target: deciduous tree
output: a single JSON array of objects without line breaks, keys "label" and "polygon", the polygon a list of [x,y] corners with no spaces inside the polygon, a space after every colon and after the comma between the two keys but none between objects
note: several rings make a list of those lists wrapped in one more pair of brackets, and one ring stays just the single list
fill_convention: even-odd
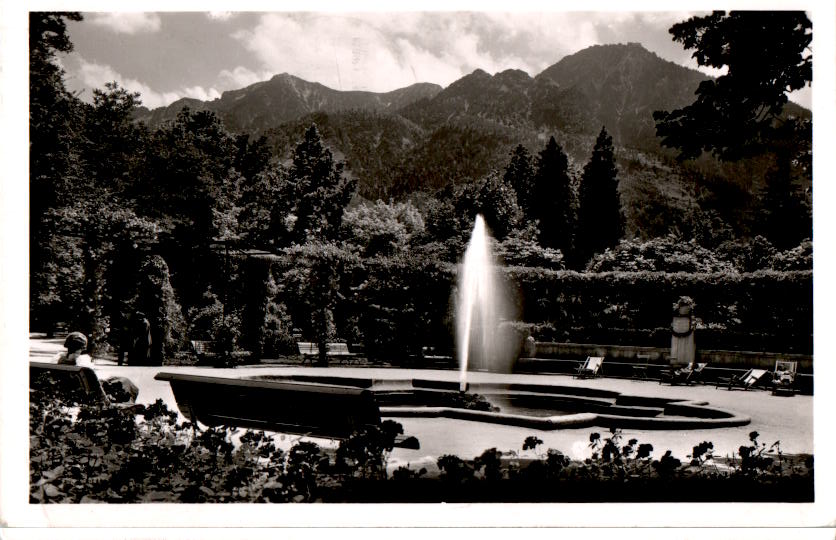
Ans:
[{"label": "deciduous tree", "polygon": [[463,221],[461,229],[469,234],[472,229],[476,214],[482,214],[493,236],[499,240],[503,239],[519,226],[522,216],[514,189],[498,173],[494,172],[476,182],[468,184],[457,194],[454,204],[457,216]]},{"label": "deciduous tree", "polygon": [[696,158],[705,150],[723,159],[732,159],[761,152],[775,137],[775,132],[783,122],[781,115],[788,100],[787,93],[805,87],[812,79],[812,55],[809,47],[812,39],[812,25],[805,12],[767,11],[731,12],[716,11],[707,16],[695,16],[670,28],[674,40],[693,50],[692,57],[702,66],[727,70],[722,76],[703,81],[696,92],[697,100],[692,104],[672,112],[658,111],[653,115],[657,122],[657,135],[662,137],[662,145],[679,149],[681,158]]},{"label": "deciduous tree", "polygon": [[788,248],[809,234],[810,218],[797,182],[802,179],[809,185],[812,142],[809,117],[803,113],[787,111],[788,93],[805,87],[812,81],[812,23],[803,11],[766,11],[730,12],[716,11],[709,15],[693,17],[670,28],[671,35],[688,49],[694,49],[693,55],[699,65],[726,70],[719,77],[701,82],[696,92],[697,98],[693,104],[671,112],[657,111],[654,116],[663,145],[679,150],[681,159],[695,158],[706,151],[723,160],[734,160],[756,156],[766,157],[772,163],[765,178],[766,190],[763,205],[766,216],[764,232],[774,244]]}]

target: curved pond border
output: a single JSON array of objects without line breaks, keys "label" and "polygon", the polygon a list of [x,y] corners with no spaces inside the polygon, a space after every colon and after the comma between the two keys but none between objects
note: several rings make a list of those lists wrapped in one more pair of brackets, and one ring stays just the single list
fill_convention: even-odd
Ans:
[{"label": "curved pond border", "polygon": [[513,383],[479,383],[469,385],[468,391],[489,397],[494,396],[505,398],[521,397],[541,397],[592,409],[592,411],[545,417],[442,406],[410,405],[386,405],[392,396],[410,396],[423,392],[458,392],[458,382],[453,382],[422,379],[376,379],[341,376],[292,375],[288,376],[257,376],[252,378],[263,379],[308,382],[323,384],[355,386],[371,391],[380,403],[381,417],[417,417],[448,418],[548,430],[597,426],[652,430],[709,429],[744,426],[751,422],[750,417],[712,406],[704,401],[634,395],[610,390],[579,386]]},{"label": "curved pond border", "polygon": [[448,407],[380,407],[381,417],[440,417],[475,421],[547,430],[587,427],[591,426],[654,430],[693,429],[707,429],[744,426],[751,422],[749,417],[732,413],[722,409],[705,407],[698,402],[680,402],[679,405],[699,414],[712,413],[718,417],[708,418],[693,417],[683,418],[665,418],[643,417],[598,413],[583,413],[546,417],[540,417],[485,411],[463,409]]}]

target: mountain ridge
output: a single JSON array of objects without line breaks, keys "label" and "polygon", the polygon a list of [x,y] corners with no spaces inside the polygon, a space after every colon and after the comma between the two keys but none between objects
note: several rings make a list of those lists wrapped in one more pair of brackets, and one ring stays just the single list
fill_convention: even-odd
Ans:
[{"label": "mountain ridge", "polygon": [[258,135],[271,128],[313,112],[336,112],[341,110],[356,109],[375,111],[396,110],[416,100],[432,96],[441,90],[441,86],[431,83],[418,83],[388,92],[381,93],[354,90],[350,91],[334,90],[320,83],[308,81],[287,73],[282,73],[239,89],[224,91],[220,97],[210,101],[203,101],[191,98],[182,98],[165,107],[151,109],[140,107],[135,114],[135,119],[156,128],[168,121],[173,120],[183,107],[187,106],[193,110],[210,110],[218,114],[228,129]]},{"label": "mountain ridge", "polygon": [[[603,126],[612,135],[620,174],[620,188],[631,234],[640,229],[643,235],[665,234],[671,224],[657,222],[660,208],[673,208],[684,217],[694,205],[695,195],[679,165],[673,165],[673,151],[662,149],[655,134],[654,111],[681,108],[695,101],[694,92],[707,75],[662,59],[637,43],[593,46],[565,57],[533,77],[521,70],[507,69],[491,75],[479,68],[444,87],[424,82],[383,93],[337,90],[284,73],[241,89],[227,91],[211,103],[185,98],[162,108],[136,115],[153,126],[174,118],[182,105],[214,111],[230,131],[265,137],[276,160],[286,162],[304,131],[315,122],[325,143],[346,166],[345,172],[358,180],[358,195],[370,199],[405,198],[418,191],[432,192],[453,185],[477,180],[492,171],[504,169],[513,148],[522,143],[534,158],[550,136],[554,136],[568,156],[573,175],[578,177]],[[707,155],[699,166],[721,178],[726,174]],[[762,187],[740,176],[741,189],[751,194]],[[787,114],[805,110],[790,103]],[[730,178],[738,178],[739,172],[730,172]]]}]

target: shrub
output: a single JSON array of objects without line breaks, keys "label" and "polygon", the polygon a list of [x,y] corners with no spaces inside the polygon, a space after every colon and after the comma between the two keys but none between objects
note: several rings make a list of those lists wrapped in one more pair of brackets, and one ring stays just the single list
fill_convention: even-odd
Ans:
[{"label": "shrub", "polygon": [[274,357],[280,354],[294,353],[296,345],[293,335],[293,324],[286,305],[280,301],[279,288],[270,271],[265,284],[265,297],[262,301],[262,315],[256,334],[257,355],[263,357]]},{"label": "shrub", "polygon": [[813,266],[813,246],[811,241],[805,240],[796,247],[783,252],[777,252],[773,258],[771,268],[780,271],[805,270],[812,270]]},{"label": "shrub", "polygon": [[165,358],[173,356],[175,352],[181,350],[186,341],[186,326],[182,311],[170,282],[168,265],[162,257],[155,255],[148,258],[143,264],[140,270],[141,280],[139,285],[137,307],[146,314],[151,324],[152,341],[151,346],[152,361],[160,366]]},{"label": "shrub", "polygon": [[413,238],[424,232],[424,221],[420,213],[410,202],[396,203],[386,203],[379,200],[373,204],[362,204],[345,211],[342,218],[341,235],[345,240],[354,246],[361,255],[368,257],[380,255],[390,255],[406,248]]},{"label": "shrub", "polygon": [[593,257],[587,265],[587,271],[592,272],[626,271],[633,272],[649,271],[654,272],[688,272],[703,273],[732,272],[735,268],[730,262],[719,257],[712,251],[701,246],[694,240],[686,241],[673,235],[669,235],[643,242],[635,240],[622,240],[619,245]]}]

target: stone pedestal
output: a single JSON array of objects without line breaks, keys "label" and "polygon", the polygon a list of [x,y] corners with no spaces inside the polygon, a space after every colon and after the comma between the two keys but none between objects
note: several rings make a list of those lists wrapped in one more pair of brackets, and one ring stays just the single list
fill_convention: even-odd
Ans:
[{"label": "stone pedestal", "polygon": [[524,355],[527,357],[532,358],[536,356],[536,342],[533,336],[528,336],[524,343]]},{"label": "stone pedestal", "polygon": [[670,361],[671,366],[680,367],[693,363],[695,359],[695,354],[694,321],[691,305],[680,305],[674,312],[672,324],[671,356]]}]

